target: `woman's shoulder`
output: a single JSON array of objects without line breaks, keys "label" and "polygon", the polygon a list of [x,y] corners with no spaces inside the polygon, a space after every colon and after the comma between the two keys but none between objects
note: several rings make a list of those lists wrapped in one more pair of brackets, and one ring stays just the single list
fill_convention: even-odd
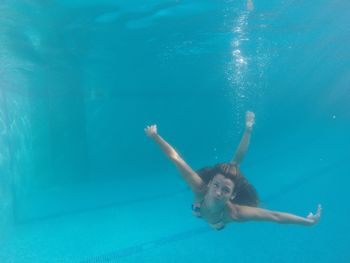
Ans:
[{"label": "woman's shoulder", "polygon": [[239,221],[239,205],[237,205],[231,202],[228,202],[225,208],[225,220],[226,222]]},{"label": "woman's shoulder", "polygon": [[198,191],[194,193],[194,202],[201,202],[204,198],[207,192],[207,186],[206,186],[202,188]]}]

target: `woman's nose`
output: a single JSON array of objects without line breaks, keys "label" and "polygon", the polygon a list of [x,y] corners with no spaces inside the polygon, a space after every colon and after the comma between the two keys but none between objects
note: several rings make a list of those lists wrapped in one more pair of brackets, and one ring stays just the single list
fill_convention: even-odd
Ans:
[{"label": "woman's nose", "polygon": [[221,196],[221,191],[220,190],[216,190],[215,194],[217,195],[215,196]]}]

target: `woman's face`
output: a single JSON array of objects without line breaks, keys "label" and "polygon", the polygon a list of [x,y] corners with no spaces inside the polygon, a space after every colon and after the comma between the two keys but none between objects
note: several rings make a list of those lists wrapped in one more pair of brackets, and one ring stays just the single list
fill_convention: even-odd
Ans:
[{"label": "woman's face", "polygon": [[221,202],[225,203],[226,202],[232,197],[234,189],[234,184],[232,180],[227,178],[221,174],[217,174],[217,175],[213,177],[208,186],[209,187],[208,192],[208,197],[212,200],[216,202]]}]

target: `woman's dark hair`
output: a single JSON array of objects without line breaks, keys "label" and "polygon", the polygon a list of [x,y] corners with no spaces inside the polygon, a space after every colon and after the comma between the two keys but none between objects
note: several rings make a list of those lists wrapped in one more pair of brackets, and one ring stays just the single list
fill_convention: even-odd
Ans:
[{"label": "woman's dark hair", "polygon": [[206,167],[201,169],[196,172],[203,180],[207,185],[217,174],[221,174],[227,178],[232,180],[235,186],[234,190],[235,196],[234,200],[230,201],[235,204],[256,207],[259,205],[259,198],[257,192],[252,184],[250,184],[246,178],[242,174],[239,169],[235,164],[227,163],[221,163],[211,167]]}]

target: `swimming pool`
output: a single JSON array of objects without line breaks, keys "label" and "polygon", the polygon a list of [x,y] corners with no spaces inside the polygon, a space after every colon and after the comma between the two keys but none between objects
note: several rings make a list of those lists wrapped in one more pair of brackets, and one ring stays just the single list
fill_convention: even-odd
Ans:
[{"label": "swimming pool", "polygon": [[[348,2],[343,0],[314,2],[290,0],[261,3],[253,0],[247,8],[247,1],[132,1],[110,0],[96,1],[3,1],[0,5],[0,136],[0,262],[165,262],[229,262],[349,262],[349,207],[346,196],[349,173],[348,157],[350,121],[350,67]],[[172,165],[143,133],[145,125],[156,123],[161,134],[176,147],[189,164],[195,168],[230,160],[243,131],[245,110],[253,110],[256,115],[256,124],[249,151],[241,168],[258,190],[263,207],[305,215],[321,203],[325,209],[320,224],[311,228],[261,223],[230,224],[224,231],[215,232],[204,222],[192,216],[190,209],[192,194]]]}]

